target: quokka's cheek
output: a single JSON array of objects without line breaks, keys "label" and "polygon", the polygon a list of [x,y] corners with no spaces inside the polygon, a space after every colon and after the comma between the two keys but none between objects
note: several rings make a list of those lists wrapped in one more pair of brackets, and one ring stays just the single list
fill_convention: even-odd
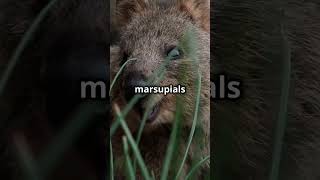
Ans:
[{"label": "quokka's cheek", "polygon": [[164,110],[163,110],[161,114],[159,116],[159,123],[164,124],[172,124],[174,121],[175,114],[174,111],[166,109]]},{"label": "quokka's cheek", "polygon": [[174,95],[170,94],[167,95],[162,98],[162,102],[160,108],[159,116],[158,121],[159,119],[160,123],[172,123],[174,119],[176,107],[176,99]]},{"label": "quokka's cheek", "polygon": [[[172,87],[170,88],[177,86],[178,86],[179,82],[177,79],[177,78],[168,77],[164,77],[162,81],[160,82],[159,86],[164,87],[168,87],[169,89],[171,85]],[[170,98],[169,94],[166,94],[167,95],[163,98],[169,99]]]}]

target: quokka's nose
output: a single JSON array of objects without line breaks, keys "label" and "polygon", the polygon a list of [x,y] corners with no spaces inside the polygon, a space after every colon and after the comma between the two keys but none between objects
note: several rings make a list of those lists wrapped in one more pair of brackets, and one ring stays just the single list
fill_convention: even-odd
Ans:
[{"label": "quokka's nose", "polygon": [[130,73],[126,76],[125,81],[125,98],[129,101],[133,98],[136,93],[135,90],[136,87],[142,87],[146,86],[146,79],[144,75],[140,73]]}]

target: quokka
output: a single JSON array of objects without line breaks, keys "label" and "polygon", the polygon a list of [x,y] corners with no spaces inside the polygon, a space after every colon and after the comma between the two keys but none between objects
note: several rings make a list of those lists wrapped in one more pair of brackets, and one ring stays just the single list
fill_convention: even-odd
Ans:
[{"label": "quokka", "polygon": [[[181,96],[183,107],[181,125],[181,136],[176,153],[177,165],[181,161],[186,149],[188,137],[191,130],[195,109],[196,96],[195,83],[197,79],[198,69],[202,76],[198,124],[196,130],[197,137],[192,143],[185,163],[180,178],[184,179],[195,160],[200,160],[209,155],[210,150],[209,135],[210,123],[209,119],[210,113],[210,78],[210,51],[209,47],[210,41],[210,30],[209,1],[201,0],[146,1],[142,0],[126,0],[117,2],[114,23],[119,32],[119,41],[117,46],[111,47],[111,82],[124,62],[128,61],[111,91],[111,101],[113,108],[113,118],[116,119],[116,112],[123,109],[134,95],[133,87],[145,86],[147,82],[166,61],[169,56],[173,54],[166,66],[163,79],[152,81],[150,85],[157,86],[181,85],[186,86],[186,94],[172,94],[154,94],[142,97],[125,118],[127,124],[135,138],[141,125],[143,115],[147,108],[151,106],[151,111],[147,116],[146,123],[139,144],[139,148],[145,163],[151,173],[159,180],[175,118],[177,96]],[[126,167],[122,141],[123,133],[120,128],[112,137],[115,168],[115,179],[121,179],[125,177]],[[179,45],[189,28],[192,32],[197,45],[194,53],[199,61],[195,64],[189,53]],[[196,174],[198,178],[209,177],[209,159]],[[174,178],[177,170],[172,167],[169,174],[169,179]],[[138,179],[143,178],[138,167],[137,175]],[[184,75],[184,80],[179,81],[179,73]]]}]

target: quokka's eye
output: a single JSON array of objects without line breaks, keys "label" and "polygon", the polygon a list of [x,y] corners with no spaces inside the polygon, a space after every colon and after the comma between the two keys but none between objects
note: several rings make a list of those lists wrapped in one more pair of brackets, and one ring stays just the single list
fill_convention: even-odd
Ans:
[{"label": "quokka's eye", "polygon": [[122,58],[121,63],[120,61],[120,66],[122,66],[128,59],[129,55],[128,54],[124,52]]},{"label": "quokka's eye", "polygon": [[167,57],[171,60],[174,60],[181,59],[182,55],[182,50],[181,52],[180,48],[176,47],[171,48],[167,53]]}]

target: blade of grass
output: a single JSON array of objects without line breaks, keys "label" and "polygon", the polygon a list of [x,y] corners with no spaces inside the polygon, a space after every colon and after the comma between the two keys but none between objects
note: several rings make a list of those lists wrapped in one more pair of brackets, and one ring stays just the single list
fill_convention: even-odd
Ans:
[{"label": "blade of grass", "polygon": [[[144,113],[143,116],[138,132],[138,134],[136,140],[136,144],[139,146],[140,141],[144,127],[145,126],[148,115],[152,109],[152,107],[155,105],[149,105]],[[134,165],[134,170],[136,170],[136,158],[134,158],[133,167]]]},{"label": "blade of grass", "polygon": [[178,132],[179,127],[182,115],[182,107],[181,96],[178,96],[177,98],[176,107],[176,111],[174,123],[172,133],[171,131],[170,139],[166,154],[165,159],[163,164],[163,168],[161,174],[161,180],[167,180],[168,175],[171,162],[173,155],[174,152],[177,144]]},{"label": "blade of grass", "polygon": [[124,151],[126,159],[126,163],[128,171],[128,175],[130,180],[135,180],[135,174],[132,163],[129,153],[129,151],[127,139],[124,135],[123,137],[123,141]]},{"label": "blade of grass", "polygon": [[27,177],[26,179],[35,180],[43,180],[44,178],[40,176],[39,170],[37,167],[37,166],[36,162],[32,156],[29,148],[24,139],[20,134],[14,136],[14,141],[16,145],[18,151],[19,159],[20,160],[25,173]]},{"label": "blade of grass", "polygon": [[[136,94],[129,102],[125,107],[122,112],[122,115],[124,119],[126,116],[133,107],[138,101],[139,99],[143,97],[142,95],[138,94]],[[117,117],[116,121],[111,125],[110,132],[110,137],[113,136],[113,135],[116,131],[120,124],[120,120],[119,119],[121,118]]]},{"label": "blade of grass", "polygon": [[110,86],[109,92],[109,96],[111,96],[111,92],[114,85],[118,79],[125,66],[127,65],[129,61],[133,61],[137,59],[136,58],[132,58],[132,59],[127,60],[120,68],[112,82]]},{"label": "blade of grass", "polygon": [[192,175],[197,169],[201,167],[201,165],[205,163],[206,161],[210,159],[210,155],[206,157],[199,162],[197,164],[192,167],[185,179],[186,180],[188,180],[191,176],[192,178]]},{"label": "blade of grass", "polygon": [[192,126],[188,140],[188,142],[186,150],[182,161],[180,167],[178,171],[175,179],[177,180],[179,177],[182,171],[184,163],[185,163],[190,147],[191,144],[193,139],[194,134],[198,119],[199,109],[200,102],[201,88],[201,74],[202,73],[198,72],[197,87],[196,85],[197,89],[196,99],[195,110],[194,117]]},{"label": "blade of grass", "polygon": [[281,93],[280,100],[280,104],[276,127],[275,132],[275,139],[273,152],[272,157],[272,162],[270,174],[269,179],[271,180],[275,180],[279,179],[279,172],[283,142],[284,137],[286,128],[287,120],[288,107],[288,103],[290,87],[291,65],[291,51],[289,43],[289,41],[285,32],[283,24],[281,26],[281,30],[283,54],[282,60],[283,64],[283,70]]},{"label": "blade of grass", "polygon": [[113,151],[112,147],[111,138],[109,142],[110,150],[110,180],[114,180],[114,173],[113,158]]},{"label": "blade of grass", "polygon": [[117,115],[121,125],[128,139],[134,154],[136,157],[139,165],[142,172],[143,177],[147,180],[150,180],[151,178],[151,177],[147,168],[141,155],[138,147],[135,142],[133,137],[126,123],[125,122],[121,113],[118,106],[116,104],[115,106],[115,111]]},{"label": "blade of grass", "polygon": [[154,171],[151,172],[153,180],[157,180],[156,179],[154,172]]},{"label": "blade of grass", "polygon": [[58,0],[51,0],[41,11],[34,21],[26,32],[21,41],[14,52],[12,57],[9,61],[7,67],[1,77],[0,82],[0,96],[2,95],[9,78],[17,64],[21,55],[26,47],[28,42],[32,39],[33,35],[38,28],[40,24],[44,19],[48,13],[49,11],[55,4]]}]

